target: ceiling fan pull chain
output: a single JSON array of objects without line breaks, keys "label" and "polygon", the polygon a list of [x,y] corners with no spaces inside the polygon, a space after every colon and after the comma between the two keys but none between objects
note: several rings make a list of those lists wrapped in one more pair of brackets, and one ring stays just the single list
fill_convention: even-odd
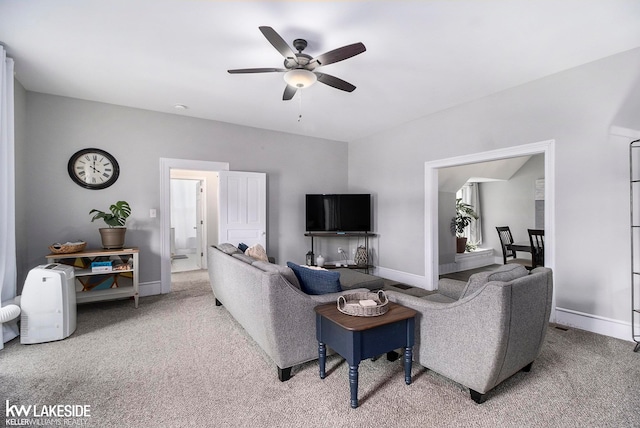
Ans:
[{"label": "ceiling fan pull chain", "polygon": [[302,92],[304,91],[298,91],[299,93],[299,111],[298,122],[301,122],[302,118]]}]

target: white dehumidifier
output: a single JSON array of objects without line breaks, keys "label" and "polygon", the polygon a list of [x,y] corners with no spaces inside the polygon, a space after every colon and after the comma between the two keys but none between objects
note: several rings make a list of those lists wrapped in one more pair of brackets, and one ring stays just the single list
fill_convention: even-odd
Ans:
[{"label": "white dehumidifier", "polygon": [[22,344],[31,344],[61,340],[72,334],[76,328],[76,297],[74,267],[65,265],[53,263],[34,267],[28,274],[25,282],[20,301],[21,309],[21,317],[20,336]]}]

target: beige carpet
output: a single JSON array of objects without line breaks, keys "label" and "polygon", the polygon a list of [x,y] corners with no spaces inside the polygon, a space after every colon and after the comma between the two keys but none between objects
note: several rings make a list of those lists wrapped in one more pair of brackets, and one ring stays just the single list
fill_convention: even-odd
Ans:
[{"label": "beige carpet", "polygon": [[142,298],[137,310],[129,300],[81,305],[78,310],[78,329],[73,335],[63,341],[33,345],[20,345],[19,339],[8,342],[0,353],[0,396],[4,417],[6,399],[10,405],[83,404],[90,406],[90,418],[64,418],[93,427],[374,427],[384,426],[427,427],[471,426],[479,427],[640,427],[640,353],[632,353],[633,343],[575,330],[564,331],[551,327],[541,354],[530,373],[518,373],[489,394],[487,402],[479,406],[471,400],[466,389],[414,363],[412,385],[405,386],[401,361],[389,362],[385,358],[364,361],[360,367],[360,408],[349,408],[348,366],[337,356],[329,357],[327,379],[319,380],[317,362],[294,368],[292,380],[282,383],[278,381],[275,367],[222,307],[216,307],[205,271],[174,274],[174,293]]}]

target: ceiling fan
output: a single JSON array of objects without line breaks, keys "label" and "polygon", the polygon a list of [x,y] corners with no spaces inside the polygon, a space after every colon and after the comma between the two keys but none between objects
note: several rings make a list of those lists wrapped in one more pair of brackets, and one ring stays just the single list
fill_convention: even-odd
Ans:
[{"label": "ceiling fan", "polygon": [[317,81],[346,92],[352,92],[356,87],[350,83],[331,75],[315,71],[316,68],[344,60],[366,51],[365,45],[359,42],[327,52],[314,58],[301,52],[307,47],[307,41],[303,39],[294,39],[293,46],[299,53],[294,53],[286,42],[273,28],[266,26],[259,26],[260,30],[265,37],[284,57],[284,68],[252,68],[227,70],[232,74],[280,72],[284,73],[284,79],[287,84],[284,91],[283,100],[291,100],[298,90],[310,86]]}]

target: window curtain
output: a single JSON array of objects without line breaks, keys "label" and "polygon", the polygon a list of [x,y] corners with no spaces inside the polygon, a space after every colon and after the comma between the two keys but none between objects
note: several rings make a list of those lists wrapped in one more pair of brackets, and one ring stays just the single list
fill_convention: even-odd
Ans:
[{"label": "window curtain", "polygon": [[[12,303],[16,295],[17,274],[16,259],[15,228],[15,200],[14,139],[14,66],[13,59],[7,57],[6,50],[0,44],[0,197],[0,307]],[[19,333],[16,320],[2,324],[2,332],[3,338],[0,347],[6,342],[16,337]]]},{"label": "window curtain", "polygon": [[[474,183],[465,183],[458,193],[457,197],[461,198],[463,203],[465,203],[473,207],[474,211],[480,216],[481,210],[479,187],[479,183],[472,182]],[[477,246],[482,245],[481,218],[476,219],[478,220],[473,220],[465,230],[464,236],[468,238],[469,242]]]}]

